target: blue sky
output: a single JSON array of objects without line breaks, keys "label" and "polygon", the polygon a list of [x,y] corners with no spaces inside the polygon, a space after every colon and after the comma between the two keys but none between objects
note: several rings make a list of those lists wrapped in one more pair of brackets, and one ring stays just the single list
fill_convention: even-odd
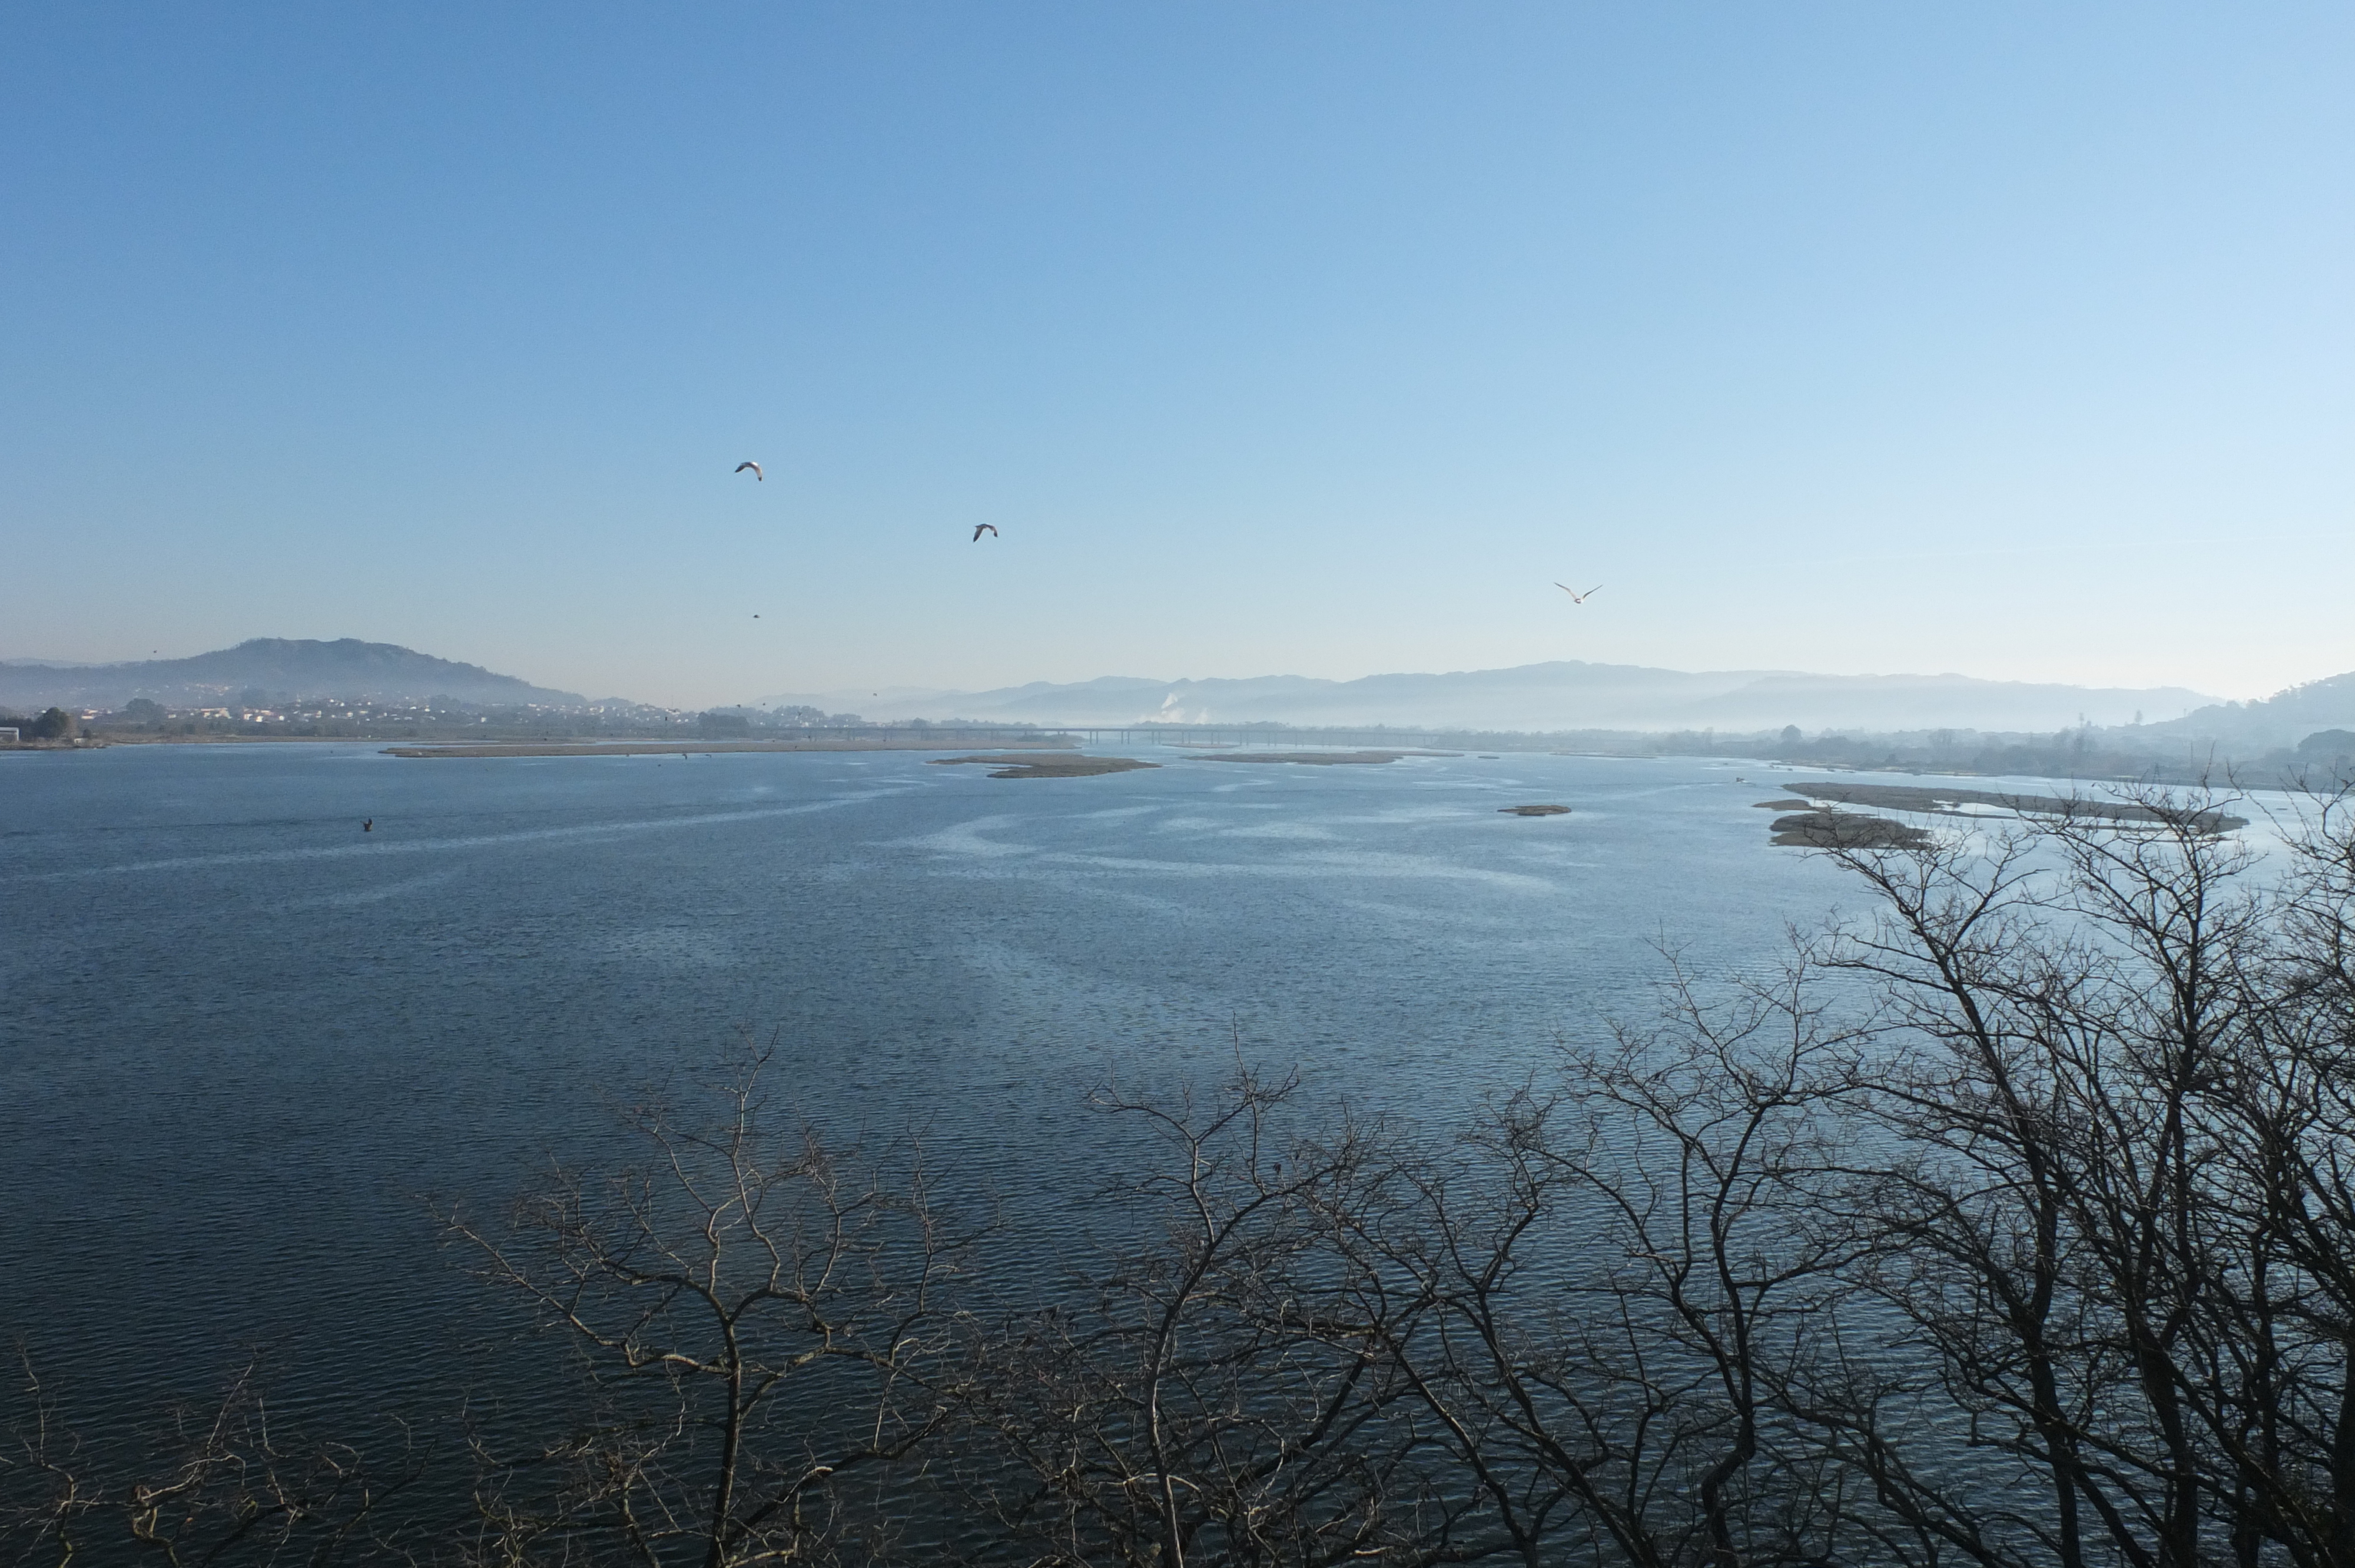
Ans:
[{"label": "blue sky", "polygon": [[[2355,667],[2355,10],[2343,5],[1188,4],[15,6],[0,19],[0,655],[98,660],[191,652],[261,634],[389,640],[569,688],[686,704],[870,685],[1476,668],[1553,659],[2167,683],[2243,696]],[[1551,580],[1605,590],[1573,607]]]}]

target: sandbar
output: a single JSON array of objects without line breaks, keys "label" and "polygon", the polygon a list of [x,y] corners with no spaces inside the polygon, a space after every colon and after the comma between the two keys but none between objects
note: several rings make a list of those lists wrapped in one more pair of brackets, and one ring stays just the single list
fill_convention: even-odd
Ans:
[{"label": "sandbar", "polygon": [[1418,750],[1363,750],[1348,752],[1227,753],[1195,758],[1199,760],[1229,763],[1275,763],[1314,765],[1383,765],[1408,757],[1445,758],[1462,757],[1462,753]]},{"label": "sandbar", "polygon": [[[1795,780],[1785,787],[1814,800],[1826,800],[1926,814],[1971,815],[1955,809],[1964,804],[1987,805],[2019,813],[2147,824],[2165,821],[2162,814],[2135,801],[2093,797],[2062,798],[1960,789]],[[2190,820],[2199,832],[2228,832],[2247,825],[2246,820],[2217,811],[2202,811]]]},{"label": "sandbar", "polygon": [[[954,749],[950,742],[914,738],[880,737],[871,738],[740,741],[513,742],[396,747],[384,748],[391,756],[406,758],[485,758],[715,754],[739,752],[837,752]],[[1070,752],[1076,743],[1065,741],[1030,743],[1018,741],[1007,743],[1010,747]]]},{"label": "sandbar", "polygon": [[994,767],[988,777],[999,779],[1033,779],[1085,777],[1160,767],[1158,763],[1123,758],[1096,757],[1071,754],[976,755],[931,759],[931,766],[982,765]]}]

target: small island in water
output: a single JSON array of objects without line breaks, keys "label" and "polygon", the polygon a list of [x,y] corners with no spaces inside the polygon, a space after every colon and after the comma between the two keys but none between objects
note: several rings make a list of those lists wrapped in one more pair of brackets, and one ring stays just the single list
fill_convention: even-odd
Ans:
[{"label": "small island in water", "polygon": [[1932,836],[1923,830],[1882,817],[1828,810],[1806,811],[1777,818],[1771,824],[1772,844],[1824,849],[1909,849],[1929,844]]},{"label": "small island in water", "polygon": [[1384,765],[1406,757],[1460,758],[1463,753],[1423,750],[1356,750],[1352,751],[1276,752],[1227,752],[1198,759],[1228,763],[1276,763],[1323,766],[1344,765]]},{"label": "small island in water", "polygon": [[999,779],[1034,779],[1085,777],[1160,767],[1160,764],[1131,758],[1084,756],[1075,753],[977,755],[930,759],[932,766],[983,765],[994,768],[988,777]]}]

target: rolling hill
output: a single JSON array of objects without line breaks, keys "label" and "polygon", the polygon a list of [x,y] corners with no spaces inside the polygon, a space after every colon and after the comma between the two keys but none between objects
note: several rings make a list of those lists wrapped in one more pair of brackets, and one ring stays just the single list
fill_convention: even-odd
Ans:
[{"label": "rolling hill", "polygon": [[143,695],[168,706],[202,706],[253,690],[279,698],[337,698],[403,703],[441,696],[473,705],[582,705],[586,699],[473,665],[437,658],[395,645],[343,639],[334,641],[253,639],[231,648],[183,658],[90,665],[26,662],[0,662],[0,705],[21,711],[48,706],[114,708]]}]

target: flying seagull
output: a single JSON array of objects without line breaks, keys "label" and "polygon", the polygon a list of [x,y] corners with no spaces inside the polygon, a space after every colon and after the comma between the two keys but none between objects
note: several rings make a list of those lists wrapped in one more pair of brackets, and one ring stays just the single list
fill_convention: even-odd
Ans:
[{"label": "flying seagull", "polygon": [[1572,598],[1574,603],[1582,604],[1604,585],[1597,585],[1582,593],[1571,589],[1567,586],[1557,581],[1554,586],[1560,588]]},{"label": "flying seagull", "polygon": [[972,542],[977,542],[985,532],[995,537],[998,537],[998,530],[993,525],[985,524],[975,525],[972,538]]},{"label": "flying seagull", "polygon": [[739,464],[733,472],[740,473],[749,469],[754,472],[756,481],[761,481],[764,478],[760,465],[756,461],[748,461]]}]

